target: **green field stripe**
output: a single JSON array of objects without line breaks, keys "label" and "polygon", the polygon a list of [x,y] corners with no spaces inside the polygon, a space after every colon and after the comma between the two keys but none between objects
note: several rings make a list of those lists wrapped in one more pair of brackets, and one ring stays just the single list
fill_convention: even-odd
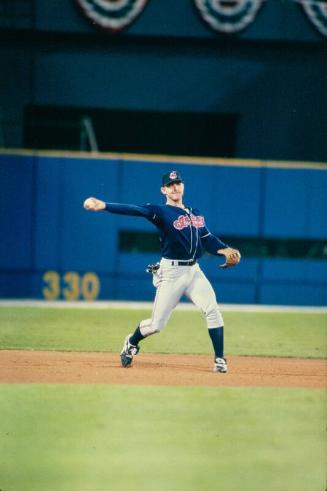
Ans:
[{"label": "green field stripe", "polygon": [[[149,310],[111,309],[102,310],[94,309],[58,309],[2,307],[0,311],[0,349],[17,349],[78,351],[120,352],[124,337],[135,329],[141,319],[149,318]],[[225,350],[228,355],[319,358],[327,358],[327,318],[325,314],[302,313],[224,312],[225,328]],[[142,344],[142,352],[155,353],[171,353],[210,354],[212,350],[204,317],[198,311],[175,311],[164,331],[145,340]]]},{"label": "green field stripe", "polygon": [[0,489],[20,491],[84,491],[114,489],[128,489],[132,491],[210,491],[217,488],[226,491],[309,491],[322,491],[326,477],[325,457],[326,453],[325,420],[326,395],[322,390],[296,389],[255,389],[235,388],[94,386],[0,385]]}]

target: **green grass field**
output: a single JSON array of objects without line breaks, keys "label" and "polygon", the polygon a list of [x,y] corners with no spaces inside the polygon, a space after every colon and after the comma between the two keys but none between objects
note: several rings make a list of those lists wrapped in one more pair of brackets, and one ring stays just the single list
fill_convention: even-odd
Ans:
[{"label": "green grass field", "polygon": [[[113,386],[107,385],[13,385],[1,384],[0,389],[0,491],[98,491],[127,489],[131,491],[286,491],[325,491],[327,446],[325,436],[327,403],[326,392],[320,389]],[[1,307],[0,312],[0,349],[119,351],[124,337],[150,311],[23,308]],[[326,316],[319,314],[245,313],[229,312],[224,315],[226,327],[226,352],[231,355],[292,356],[325,358],[327,345]],[[176,311],[163,334],[147,339],[142,347],[145,352],[184,353],[210,353],[211,349],[203,318],[198,313]]]},{"label": "green grass field", "polygon": [[229,491],[324,491],[326,445],[324,437],[325,400],[322,390],[246,389],[174,387],[60,386],[31,386],[4,386],[0,387],[1,407],[0,430],[0,489],[8,491],[84,491],[122,489],[134,491],[210,491],[214,489]]},{"label": "green grass field", "polygon": [[[68,350],[75,351],[104,351],[115,352],[120,351],[125,335],[134,330],[140,320],[151,316],[151,311],[108,309],[101,310],[93,309],[66,309],[26,307],[19,308],[4,307],[0,309],[0,349]],[[225,312],[224,317],[225,323],[226,353],[235,355],[277,356],[323,358],[327,355],[327,314],[290,313]],[[199,312],[175,311],[165,329],[160,335],[152,336],[143,343],[141,351],[164,353],[211,353],[211,347],[204,319]]]}]

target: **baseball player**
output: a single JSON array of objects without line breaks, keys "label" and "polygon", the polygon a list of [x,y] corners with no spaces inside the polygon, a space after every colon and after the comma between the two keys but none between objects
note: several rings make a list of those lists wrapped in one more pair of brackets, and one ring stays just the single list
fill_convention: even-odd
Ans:
[{"label": "baseball player", "polygon": [[157,228],[160,237],[162,258],[157,266],[150,266],[156,288],[156,293],[151,318],[142,320],[133,333],[126,336],[120,356],[122,367],[131,367],[134,357],[140,350],[139,343],[145,338],[161,331],[166,325],[173,310],[184,294],[204,313],[214,352],[214,372],[227,373],[227,363],[224,357],[224,327],[223,318],[218,307],[214,290],[197,262],[205,250],[211,254],[225,256],[225,262],[221,267],[226,268],[238,264],[241,257],[239,251],[228,246],[210,232],[206,226],[204,217],[198,209],[183,204],[184,185],[181,175],[178,171],[172,171],[162,176],[161,193],[166,197],[166,203],[162,205],[145,204],[141,205],[110,203],[91,197],[84,201],[85,210],[98,211],[105,210],[112,213],[146,218]]}]

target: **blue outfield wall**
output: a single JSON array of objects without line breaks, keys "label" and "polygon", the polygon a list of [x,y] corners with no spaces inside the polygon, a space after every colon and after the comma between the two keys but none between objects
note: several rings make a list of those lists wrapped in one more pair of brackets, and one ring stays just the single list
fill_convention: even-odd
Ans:
[{"label": "blue outfield wall", "polygon": [[[2,236],[0,243],[0,298],[36,298],[78,300],[107,299],[152,300],[155,294],[150,275],[145,272],[146,265],[159,259],[159,241],[157,254],[126,253],[119,250],[119,231],[155,231],[154,227],[142,218],[124,217],[107,213],[89,213],[82,208],[83,200],[89,196],[96,196],[105,200],[130,203],[162,202],[163,198],[160,194],[160,180],[163,173],[176,168],[180,170],[186,183],[185,203],[199,207],[206,217],[207,226],[223,240],[225,236],[264,238],[307,238],[320,240],[327,238],[327,171],[323,165],[309,166],[263,162],[173,159],[101,155],[96,157],[79,154],[19,153],[3,152],[0,156],[1,199],[0,216]],[[253,258],[245,256],[237,268],[226,270],[219,269],[220,258],[205,256],[201,261],[201,266],[214,285],[219,302],[309,305],[327,305],[327,262],[322,260]]]}]

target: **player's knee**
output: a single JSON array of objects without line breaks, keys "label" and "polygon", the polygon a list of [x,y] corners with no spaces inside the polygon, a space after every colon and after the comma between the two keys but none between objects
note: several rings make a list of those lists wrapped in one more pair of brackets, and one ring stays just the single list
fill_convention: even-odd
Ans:
[{"label": "player's knee", "polygon": [[222,315],[218,308],[217,304],[211,304],[205,312],[206,319],[208,328],[220,327],[224,325],[224,323]]},{"label": "player's knee", "polygon": [[151,320],[153,319],[148,319],[140,322],[140,331],[143,336],[146,337],[159,332],[163,329],[164,325],[161,324],[157,322],[156,323]]},{"label": "player's knee", "polygon": [[158,332],[162,331],[167,323],[167,320],[163,318],[159,318],[161,319],[153,319],[152,322],[152,328],[153,332]]}]

